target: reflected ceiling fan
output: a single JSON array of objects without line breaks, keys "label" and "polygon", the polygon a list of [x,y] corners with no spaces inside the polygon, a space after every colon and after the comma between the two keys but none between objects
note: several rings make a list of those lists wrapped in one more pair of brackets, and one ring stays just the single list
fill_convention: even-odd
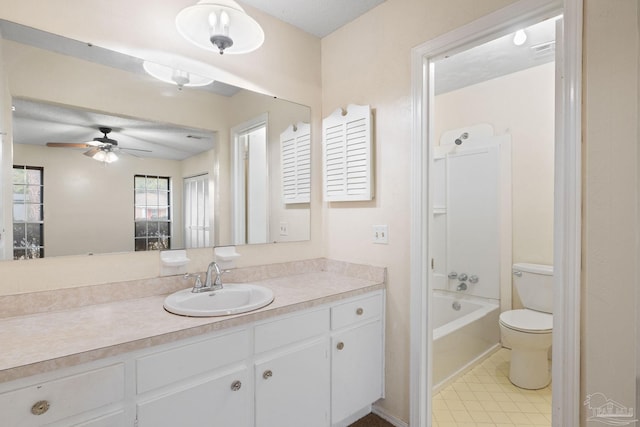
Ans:
[{"label": "reflected ceiling fan", "polygon": [[[47,147],[78,148],[90,148],[89,150],[83,153],[83,154],[96,160],[108,163],[115,162],[118,158],[117,153],[122,150],[144,152],[152,152],[149,150],[119,147],[117,141],[108,137],[112,130],[110,127],[99,127],[99,131],[104,135],[101,137],[96,137],[91,141],[79,143],[49,142],[45,143]],[[129,154],[136,156],[132,153],[126,153]]]}]

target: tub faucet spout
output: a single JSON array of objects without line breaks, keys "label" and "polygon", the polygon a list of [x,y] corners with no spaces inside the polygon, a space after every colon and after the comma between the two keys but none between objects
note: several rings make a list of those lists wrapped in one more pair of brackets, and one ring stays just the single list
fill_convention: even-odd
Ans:
[{"label": "tub faucet spout", "polygon": [[464,282],[463,282],[459,284],[456,289],[458,291],[466,291],[468,287],[466,283]]}]

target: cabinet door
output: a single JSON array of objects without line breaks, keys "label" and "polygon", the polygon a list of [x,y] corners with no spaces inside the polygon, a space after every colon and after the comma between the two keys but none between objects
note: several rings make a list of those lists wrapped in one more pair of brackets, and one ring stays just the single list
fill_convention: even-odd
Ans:
[{"label": "cabinet door", "polygon": [[290,350],[263,361],[257,362],[255,366],[256,410],[256,427],[327,427],[329,423],[330,384],[329,379],[330,373],[326,339],[322,339],[311,344]]},{"label": "cabinet door", "polygon": [[138,403],[137,408],[138,427],[247,427],[251,426],[250,407],[250,393],[248,368],[244,367],[233,372],[195,384],[178,388],[160,396]]},{"label": "cabinet door", "polygon": [[383,359],[382,336],[382,324],[380,320],[359,327],[335,334],[332,338],[332,380],[331,391],[332,423],[338,422],[371,404],[382,396]]}]

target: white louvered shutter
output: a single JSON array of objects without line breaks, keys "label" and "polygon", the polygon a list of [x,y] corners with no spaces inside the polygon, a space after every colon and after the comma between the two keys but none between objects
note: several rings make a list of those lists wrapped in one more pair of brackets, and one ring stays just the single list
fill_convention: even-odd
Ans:
[{"label": "white louvered shutter", "polygon": [[340,108],[323,120],[323,170],[324,184],[323,192],[325,201],[364,201],[373,199],[372,149],[371,112],[370,106],[349,105],[345,115]]},{"label": "white louvered shutter", "polygon": [[295,126],[291,125],[280,135],[281,149],[282,175],[282,199],[284,204],[305,203],[310,203],[311,174],[310,131],[310,124],[299,122]]}]

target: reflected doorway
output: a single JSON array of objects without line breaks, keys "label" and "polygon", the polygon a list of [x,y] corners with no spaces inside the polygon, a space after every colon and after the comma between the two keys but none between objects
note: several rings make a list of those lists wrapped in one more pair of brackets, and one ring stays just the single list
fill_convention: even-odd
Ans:
[{"label": "reflected doorway", "polygon": [[233,210],[232,214],[234,244],[249,244],[264,243],[269,241],[269,190],[267,124],[267,114],[235,127],[232,130],[233,152]]}]

